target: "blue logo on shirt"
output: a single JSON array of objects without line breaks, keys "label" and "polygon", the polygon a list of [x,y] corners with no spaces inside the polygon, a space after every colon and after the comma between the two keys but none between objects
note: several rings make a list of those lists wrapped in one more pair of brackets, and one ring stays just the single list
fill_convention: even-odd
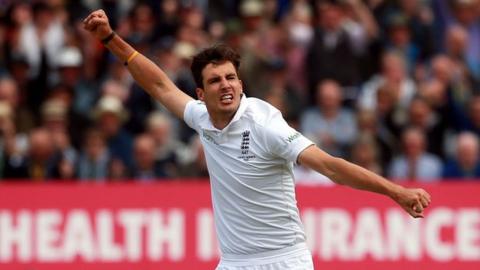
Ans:
[{"label": "blue logo on shirt", "polygon": [[243,161],[248,161],[256,157],[255,155],[251,155],[249,154],[250,138],[250,132],[249,130],[242,132],[242,139],[240,148],[241,150],[241,154],[238,158],[245,160]]}]

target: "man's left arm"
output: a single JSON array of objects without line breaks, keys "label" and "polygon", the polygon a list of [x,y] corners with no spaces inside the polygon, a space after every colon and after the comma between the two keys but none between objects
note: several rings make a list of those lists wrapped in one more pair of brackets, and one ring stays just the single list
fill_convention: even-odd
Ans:
[{"label": "man's left arm", "polygon": [[424,189],[415,189],[405,188],[361,167],[342,159],[331,156],[317,147],[313,145],[308,147],[299,154],[297,161],[301,164],[314,170],[328,177],[337,184],[349,186],[358,189],[365,190],[385,195],[391,198],[395,201],[407,212],[413,217],[418,218],[424,216],[424,209],[431,203],[431,197]]}]

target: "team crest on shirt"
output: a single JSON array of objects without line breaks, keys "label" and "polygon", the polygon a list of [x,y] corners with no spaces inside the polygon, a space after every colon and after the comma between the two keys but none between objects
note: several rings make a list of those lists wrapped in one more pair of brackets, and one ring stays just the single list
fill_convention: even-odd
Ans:
[{"label": "team crest on shirt", "polygon": [[249,151],[250,143],[250,132],[251,131],[247,130],[243,132],[242,131],[242,136],[240,148],[241,152],[241,155],[237,157],[245,161],[249,161],[251,159],[257,158],[256,157],[256,156],[252,154],[251,155]]}]

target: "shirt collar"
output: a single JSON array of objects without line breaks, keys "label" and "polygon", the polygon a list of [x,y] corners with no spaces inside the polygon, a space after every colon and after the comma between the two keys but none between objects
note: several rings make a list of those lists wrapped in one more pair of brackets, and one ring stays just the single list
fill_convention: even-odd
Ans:
[{"label": "shirt collar", "polygon": [[214,131],[222,131],[228,129],[231,125],[239,120],[245,112],[248,104],[247,100],[246,95],[242,93],[242,94],[239,107],[235,113],[233,118],[232,119],[224,129],[220,130],[215,127],[214,126],[209,117],[204,126],[201,127],[205,130]]}]

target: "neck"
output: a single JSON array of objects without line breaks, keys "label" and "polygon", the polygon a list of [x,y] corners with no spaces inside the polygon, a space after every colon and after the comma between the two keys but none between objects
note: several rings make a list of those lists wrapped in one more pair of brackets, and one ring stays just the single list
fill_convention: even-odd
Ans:
[{"label": "neck", "polygon": [[212,123],[214,127],[220,130],[221,130],[227,126],[233,118],[235,114],[236,110],[235,112],[226,114],[227,113],[214,115],[215,114],[210,114],[210,118]]}]

